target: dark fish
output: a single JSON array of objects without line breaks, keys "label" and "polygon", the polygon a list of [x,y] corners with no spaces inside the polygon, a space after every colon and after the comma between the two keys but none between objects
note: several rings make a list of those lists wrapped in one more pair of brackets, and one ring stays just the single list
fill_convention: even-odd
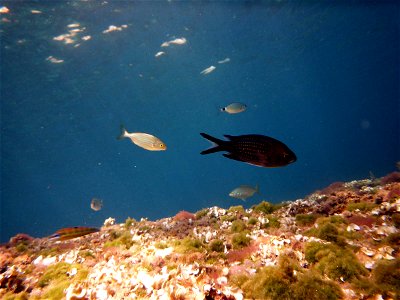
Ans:
[{"label": "dark fish", "polygon": [[215,146],[200,153],[203,155],[223,151],[229,152],[222,155],[231,159],[244,162],[261,167],[278,167],[285,166],[296,161],[296,155],[283,143],[273,138],[267,136],[251,134],[253,135],[243,135],[239,136],[223,135],[229,140],[227,141],[221,140],[204,133],[200,133],[202,136],[215,144]]},{"label": "dark fish", "polygon": [[97,228],[87,227],[82,227],[74,226],[76,227],[63,228],[58,230],[49,238],[59,240],[63,241],[79,237],[96,232],[100,231],[101,230]]}]

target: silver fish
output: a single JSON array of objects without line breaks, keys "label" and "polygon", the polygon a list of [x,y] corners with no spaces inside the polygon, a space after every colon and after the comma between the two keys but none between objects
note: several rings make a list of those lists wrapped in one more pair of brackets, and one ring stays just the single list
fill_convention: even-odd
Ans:
[{"label": "silver fish", "polygon": [[215,66],[211,66],[207,68],[200,72],[201,73],[199,74],[206,75],[214,71],[216,68]]},{"label": "silver fish", "polygon": [[245,104],[241,103],[232,103],[225,107],[221,108],[221,111],[226,112],[230,114],[236,114],[244,111],[248,108],[247,107]]},{"label": "silver fish", "polygon": [[150,134],[144,133],[129,133],[122,125],[121,127],[121,134],[118,138],[118,139],[129,138],[135,144],[140,147],[150,151],[162,151],[167,149],[167,145],[158,138]]},{"label": "silver fish", "polygon": [[230,196],[234,198],[240,199],[244,201],[248,198],[252,196],[256,193],[259,193],[259,188],[257,184],[255,187],[255,188],[246,185],[242,185],[240,186],[229,193],[229,197]]},{"label": "silver fish", "polygon": [[103,205],[103,201],[102,200],[97,198],[93,198],[91,201],[91,205],[90,205],[92,210],[97,211],[101,210]]}]

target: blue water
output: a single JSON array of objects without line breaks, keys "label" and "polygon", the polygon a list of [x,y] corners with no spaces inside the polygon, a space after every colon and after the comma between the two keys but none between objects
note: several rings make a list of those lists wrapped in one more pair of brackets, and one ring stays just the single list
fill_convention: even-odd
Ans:
[{"label": "blue water", "polygon": [[[263,200],[278,202],[301,198],[333,182],[368,178],[371,171],[377,178],[395,170],[395,163],[400,160],[399,90],[400,54],[399,5],[395,2],[323,2],[249,1],[245,2],[111,1],[1,1],[11,12],[1,16],[1,243],[20,231],[36,237],[46,236],[63,227],[83,225],[100,227],[108,216],[122,223],[127,217],[156,219],[171,216],[180,210],[197,211],[205,207],[240,205],[248,207]],[[199,135],[200,131],[221,138],[223,134],[264,134],[281,140],[297,154],[297,162],[282,168],[261,168],[224,158],[220,152],[204,156],[198,154],[211,145]],[[157,136],[167,144],[167,152],[152,152],[141,149],[127,139],[117,141],[122,122],[130,132],[145,132]],[[244,202],[229,197],[228,193],[240,184],[259,185],[262,193]],[[79,23],[84,32],[79,37],[90,35],[91,40],[65,44],[52,38],[68,32],[70,23]],[[247,104],[249,110],[237,115],[221,113],[218,108],[237,101]],[[185,36],[187,44],[160,48],[162,42]],[[103,199],[104,207],[98,213],[89,208],[92,197]],[[128,28],[104,34],[109,25],[121,26],[127,24]],[[199,72],[212,65],[217,67],[214,72],[203,76]],[[50,56],[65,61],[57,64],[45,59]],[[167,54],[158,58],[153,56],[162,49]],[[228,56],[230,63],[217,64]],[[33,14],[30,10],[40,10],[42,14]]]}]

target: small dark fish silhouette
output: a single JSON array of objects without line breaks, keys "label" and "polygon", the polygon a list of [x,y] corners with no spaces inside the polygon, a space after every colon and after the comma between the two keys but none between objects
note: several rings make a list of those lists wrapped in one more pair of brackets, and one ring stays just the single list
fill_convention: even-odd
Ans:
[{"label": "small dark fish silhouette", "polygon": [[60,240],[62,241],[71,239],[79,237],[96,232],[100,231],[101,230],[97,228],[85,227],[80,227],[76,226],[74,227],[64,228],[57,230],[54,234],[49,237],[51,239]]},{"label": "small dark fish silhouette", "polygon": [[222,155],[230,159],[244,162],[261,167],[278,167],[285,166],[296,161],[296,155],[283,143],[273,138],[267,136],[251,134],[253,135],[243,135],[239,136],[223,135],[229,140],[227,141],[221,140],[204,133],[199,133],[205,138],[215,144],[215,146],[200,153],[203,155],[223,151],[229,152]]}]

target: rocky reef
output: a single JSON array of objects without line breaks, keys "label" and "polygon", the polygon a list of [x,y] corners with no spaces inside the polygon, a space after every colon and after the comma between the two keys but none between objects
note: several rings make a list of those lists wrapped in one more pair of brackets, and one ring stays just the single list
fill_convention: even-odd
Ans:
[{"label": "rocky reef", "polygon": [[0,246],[0,299],[9,299],[230,299],[400,299],[400,173],[394,172],[382,178],[335,183],[302,199],[277,205],[264,201],[248,209],[235,205],[227,209],[212,207],[193,213],[181,211],[176,216],[155,221],[127,219],[124,224],[116,224],[112,218],[106,220],[100,232],[65,241],[58,241],[46,238],[39,239],[22,234],[13,237],[9,243]]}]

